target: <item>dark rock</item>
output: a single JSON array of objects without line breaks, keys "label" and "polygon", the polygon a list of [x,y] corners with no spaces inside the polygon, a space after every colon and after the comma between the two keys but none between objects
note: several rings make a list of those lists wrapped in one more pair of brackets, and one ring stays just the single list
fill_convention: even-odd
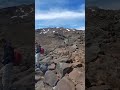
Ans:
[{"label": "dark rock", "polygon": [[100,85],[102,86],[94,86],[89,88],[88,90],[113,90],[109,87],[111,86],[104,85]]}]

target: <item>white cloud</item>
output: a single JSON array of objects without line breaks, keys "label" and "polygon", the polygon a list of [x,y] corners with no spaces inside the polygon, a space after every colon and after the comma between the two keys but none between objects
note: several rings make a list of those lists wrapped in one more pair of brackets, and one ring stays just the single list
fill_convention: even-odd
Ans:
[{"label": "white cloud", "polygon": [[[41,5],[36,5],[35,14],[35,23],[36,21],[35,27],[37,28],[52,27],[61,27],[70,28],[74,28],[80,30],[85,30],[84,26],[85,16],[85,4],[83,4],[79,5],[76,9],[72,9],[64,7],[59,6],[57,7],[56,6],[54,7],[52,6],[57,4],[51,4],[47,5],[48,3],[49,2],[45,3],[46,2],[40,4],[43,4]],[[58,4],[59,5],[59,4],[61,5],[59,1]],[[46,6],[47,7],[42,7],[42,6]],[[65,1],[67,0],[63,0],[61,1]],[[41,6],[41,10],[40,8],[39,6]],[[57,1],[59,0],[54,0]],[[65,3],[67,3],[66,1]],[[51,8],[48,8],[49,7]]]},{"label": "white cloud", "polygon": [[58,19],[70,19],[77,18],[81,19],[85,18],[85,12],[84,11],[80,12],[71,11],[67,10],[62,10],[64,11],[60,10],[57,10],[59,11],[55,10],[51,11],[51,10],[47,12],[40,12],[35,14],[35,20],[45,20]]},{"label": "white cloud", "polygon": [[85,30],[85,27],[83,25],[82,27],[78,27],[75,29],[81,30]]}]

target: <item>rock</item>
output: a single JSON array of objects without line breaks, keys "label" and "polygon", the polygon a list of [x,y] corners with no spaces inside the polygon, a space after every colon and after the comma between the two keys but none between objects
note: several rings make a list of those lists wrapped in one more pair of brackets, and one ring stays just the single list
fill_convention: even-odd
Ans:
[{"label": "rock", "polygon": [[43,81],[38,81],[40,82],[37,82],[35,86],[35,90],[45,90]]},{"label": "rock", "polygon": [[41,76],[43,76],[43,72],[40,70],[38,71],[36,71],[35,74]]},{"label": "rock", "polygon": [[41,76],[37,75],[35,75],[35,80],[38,81],[41,79]]},{"label": "rock", "polygon": [[99,86],[94,86],[89,88],[88,90],[113,90],[109,87],[111,86],[106,85],[103,85]]},{"label": "rock", "polygon": [[55,70],[56,66],[54,63],[48,66],[49,71],[50,70]]},{"label": "rock", "polygon": [[50,61],[51,59],[52,61],[52,57],[47,57],[43,59],[42,62],[49,63]]},{"label": "rock", "polygon": [[57,55],[65,56],[69,55],[69,51],[64,48],[57,48],[55,51],[55,53],[59,54]]},{"label": "rock", "polygon": [[58,63],[56,69],[56,70],[60,75],[62,77],[66,74],[71,72],[73,69],[71,64],[65,63]]},{"label": "rock", "polygon": [[3,73],[4,67],[0,69],[0,78],[1,78]]},{"label": "rock", "polygon": [[22,86],[20,87],[25,86],[26,86],[27,89],[28,85],[30,87],[34,86],[30,84],[33,84],[35,80],[34,78],[36,77],[34,75],[36,74],[32,73],[30,74],[24,76],[26,77],[22,78],[18,79],[18,80],[13,82],[13,86]]},{"label": "rock", "polygon": [[61,57],[59,58],[54,60],[55,63],[63,62],[66,63],[72,63],[73,61],[67,57]]},{"label": "rock", "polygon": [[53,90],[53,87],[46,85],[45,86],[45,90]]},{"label": "rock", "polygon": [[42,72],[42,75],[38,74],[35,74],[35,80],[36,82],[44,79],[43,74]]},{"label": "rock", "polygon": [[68,79],[67,77],[63,77],[58,83],[55,89],[56,90],[75,90],[75,86],[73,82]]},{"label": "rock", "polygon": [[26,90],[28,89],[24,86],[16,86],[18,87],[14,87],[10,90]]},{"label": "rock", "polygon": [[90,62],[96,59],[98,55],[98,54],[100,51],[100,49],[98,45],[94,45],[90,46],[90,47],[86,49],[86,56],[87,54],[86,58],[86,62]]},{"label": "rock", "polygon": [[89,88],[90,86],[91,88],[91,83],[89,79],[87,78],[85,78],[85,87]]},{"label": "rock", "polygon": [[75,62],[77,63],[72,63],[72,65],[74,68],[78,67],[82,67],[83,65],[79,62]]},{"label": "rock", "polygon": [[20,70],[20,72],[26,71],[27,69],[27,67],[25,66],[23,66],[19,68]]},{"label": "rock", "polygon": [[77,49],[77,45],[75,44],[71,47],[70,51],[73,52]]},{"label": "rock", "polygon": [[83,84],[85,83],[85,77],[83,73],[85,73],[80,71],[76,68],[74,68],[72,72],[69,74],[69,78],[76,84],[80,83]]},{"label": "rock", "polygon": [[77,84],[76,86],[76,90],[85,90],[85,84]]},{"label": "rock", "polygon": [[69,61],[68,57],[61,57],[63,58],[59,58],[59,62],[65,62]]},{"label": "rock", "polygon": [[45,78],[44,82],[49,85],[53,87],[55,86],[58,80],[57,74],[54,73],[56,72],[51,71],[47,71],[45,74]]},{"label": "rock", "polygon": [[2,79],[0,82],[0,90],[4,90],[2,88]]},{"label": "rock", "polygon": [[48,69],[48,64],[47,63],[43,63],[40,65],[40,69],[43,73],[44,75],[45,73]]},{"label": "rock", "polygon": [[78,49],[80,50],[76,50],[74,53],[73,51],[70,58],[74,61],[72,62],[77,62],[84,63],[84,53],[83,55],[84,51],[82,49]]},{"label": "rock", "polygon": [[74,62],[80,62],[80,57],[79,56],[75,56],[74,60],[76,61]]}]

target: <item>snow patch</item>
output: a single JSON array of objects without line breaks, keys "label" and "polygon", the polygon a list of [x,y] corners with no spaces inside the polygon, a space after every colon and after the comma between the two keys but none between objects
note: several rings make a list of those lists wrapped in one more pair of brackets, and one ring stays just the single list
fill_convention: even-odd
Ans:
[{"label": "snow patch", "polygon": [[67,29],[65,30],[69,31],[71,30]]},{"label": "snow patch", "polygon": [[46,31],[44,32],[42,33],[45,34],[48,32]]},{"label": "snow patch", "polygon": [[45,29],[42,30],[45,31]]},{"label": "snow patch", "polygon": [[55,31],[52,32],[55,33]]},{"label": "snow patch", "polygon": [[41,34],[42,34],[42,32],[38,33]]}]

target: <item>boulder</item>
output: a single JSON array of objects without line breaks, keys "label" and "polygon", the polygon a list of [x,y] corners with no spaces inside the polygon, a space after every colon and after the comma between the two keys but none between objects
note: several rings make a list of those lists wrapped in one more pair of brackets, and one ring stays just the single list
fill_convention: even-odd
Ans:
[{"label": "boulder", "polygon": [[85,90],[85,84],[77,84],[76,86],[76,90]]},{"label": "boulder", "polygon": [[61,57],[59,58],[54,60],[55,63],[63,62],[66,63],[68,62],[69,63],[73,61],[67,57]]},{"label": "boulder", "polygon": [[45,86],[45,90],[53,90],[53,87],[46,85]]},{"label": "boulder", "polygon": [[100,52],[100,48],[99,48],[98,44],[94,44],[96,45],[93,45],[88,48],[86,48],[86,62],[90,62],[94,61],[97,57],[99,52]]},{"label": "boulder", "polygon": [[80,62],[71,63],[73,64],[71,65],[75,68],[79,67],[79,68],[83,66]]},{"label": "boulder", "polygon": [[89,88],[88,90],[113,90],[109,87],[111,86],[105,85],[102,85],[98,86],[94,86]]},{"label": "boulder", "polygon": [[53,87],[55,86],[58,80],[57,73],[56,75],[54,71],[47,71],[45,74],[45,78],[44,82],[49,85]]},{"label": "boulder", "polygon": [[55,70],[56,66],[54,63],[48,66],[49,71],[50,70]]},{"label": "boulder", "polygon": [[58,63],[56,69],[56,70],[60,75],[62,77],[66,74],[68,74],[73,70],[72,65],[73,64],[63,63]]},{"label": "boulder", "polygon": [[35,90],[45,90],[43,81],[38,81],[40,82],[37,82],[35,86]]},{"label": "boulder", "polygon": [[75,90],[75,86],[73,82],[66,77],[63,77],[58,83],[55,89],[56,90]]},{"label": "boulder", "polygon": [[85,73],[80,71],[76,68],[74,68],[72,72],[69,74],[69,78],[76,84],[80,83],[83,84],[85,83],[85,76],[83,75],[86,75],[82,73]]}]

